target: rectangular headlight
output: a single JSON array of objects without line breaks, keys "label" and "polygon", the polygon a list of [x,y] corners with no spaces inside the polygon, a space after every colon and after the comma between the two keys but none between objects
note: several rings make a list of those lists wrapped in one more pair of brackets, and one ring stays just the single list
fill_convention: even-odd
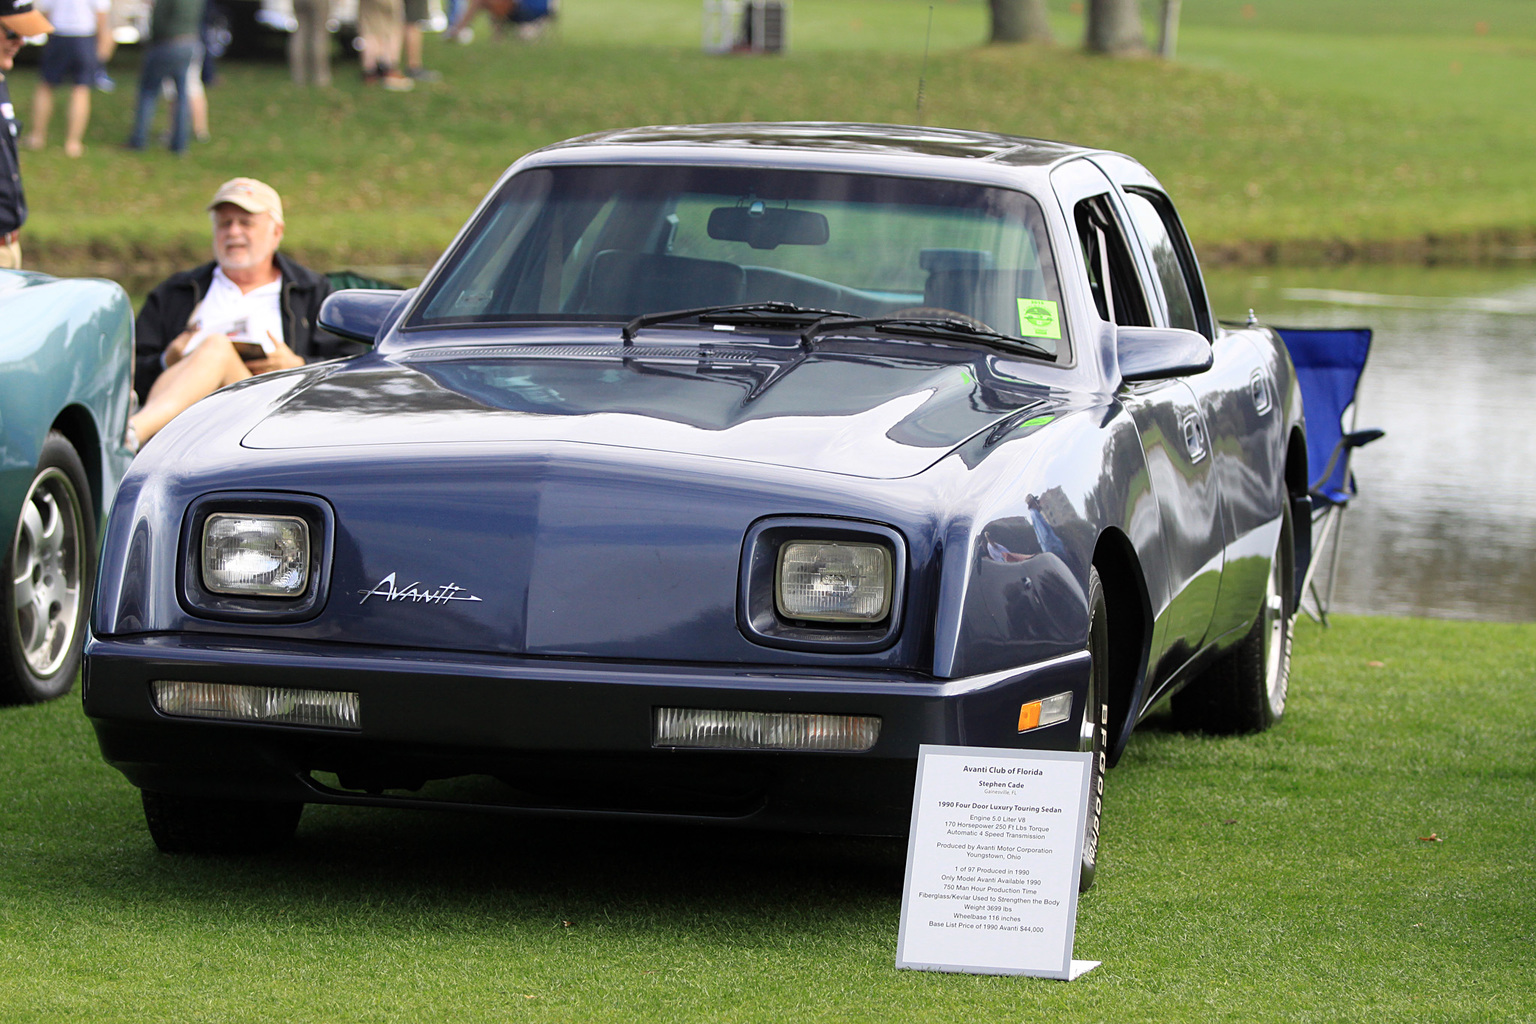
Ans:
[{"label": "rectangular headlight", "polygon": [[360,695],[356,693],[204,682],[155,680],[152,687],[156,707],[167,715],[353,730],[360,730]]},{"label": "rectangular headlight", "polygon": [[304,519],[294,516],[247,513],[211,513],[204,524],[201,557],[203,586],[209,591],[221,594],[292,597],[303,595],[309,580],[310,551],[309,527]]},{"label": "rectangular headlight", "polygon": [[892,589],[892,560],[889,551],[881,544],[821,540],[787,541],[780,548],[776,579],[776,601],[779,614],[785,618],[828,622],[873,623],[885,618],[890,609]]},{"label": "rectangular headlight", "polygon": [[801,713],[773,713],[715,709],[655,708],[652,745],[659,747],[712,748],[718,749],[859,752],[871,750],[879,736],[882,721],[879,717]]}]

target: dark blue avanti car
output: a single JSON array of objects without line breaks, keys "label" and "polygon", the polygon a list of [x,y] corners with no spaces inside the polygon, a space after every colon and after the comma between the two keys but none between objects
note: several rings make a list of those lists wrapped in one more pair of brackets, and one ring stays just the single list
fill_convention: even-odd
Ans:
[{"label": "dark blue avanti car", "polygon": [[39,273],[0,271],[0,482],[0,526],[6,546],[0,554],[0,703],[29,703],[56,697],[70,689],[78,672],[94,576],[99,528],[131,455],[122,445],[131,392],[132,312],[123,289],[106,280],[56,278]]},{"label": "dark blue avanti car", "polygon": [[[146,446],[127,477],[108,526],[84,698],[107,759],[141,788],[152,835],[163,850],[253,850],[288,838],[305,802],[620,815],[875,834],[905,832],[919,743],[1095,750],[1098,789],[1136,722],[1165,696],[1190,726],[1230,732],[1267,728],[1284,710],[1294,585],[1308,521],[1300,400],[1285,351],[1268,329],[1218,327],[1178,215],[1152,175],[1125,156],[997,135],[887,125],[790,124],[647,128],[586,137],[538,151],[513,166],[418,290],[333,295],[323,318],[331,330],[375,343],[370,355],[247,381],[197,405]],[[1097,849],[1097,796],[1084,861],[1090,881]]]}]

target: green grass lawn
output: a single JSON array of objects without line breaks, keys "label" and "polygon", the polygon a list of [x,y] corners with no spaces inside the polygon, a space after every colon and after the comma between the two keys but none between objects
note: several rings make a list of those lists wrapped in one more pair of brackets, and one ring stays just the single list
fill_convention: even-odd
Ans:
[{"label": "green grass lawn", "polygon": [[1277,730],[1254,738],[1212,739],[1146,727],[1111,776],[1099,884],[1080,904],[1075,955],[1105,962],[1079,982],[898,972],[893,968],[904,854],[902,843],[310,807],[290,850],[251,860],[172,858],[156,853],[140,820],[136,791],[101,762],[76,698],[0,714],[0,1021],[151,1022],[688,1021],[1424,1021],[1507,1022],[1536,1020],[1536,770],[1535,627],[1341,617],[1329,632],[1304,625],[1298,642],[1291,709]]},{"label": "green grass lawn", "polygon": [[[1530,96],[1536,95],[1536,6],[1524,0],[1366,2],[1186,0],[1178,61],[1093,59],[1078,52],[1082,16],[1053,0],[1060,43],[1054,47],[985,47],[986,7],[977,0],[815,0],[794,7],[792,52],[779,57],[713,57],[701,53],[698,0],[569,0],[558,37],[533,46],[481,36],[467,48],[428,39],[428,63],[445,72],[443,81],[402,96],[364,89],[352,66],[339,64],[338,88],[324,93],[293,88],[280,62],[227,62],[211,98],[214,139],[178,160],[162,150],[122,153],[133,106],[136,54],[125,51],[112,66],[120,89],[97,97],[86,157],[68,161],[57,148],[62,114],[54,116],[54,149],[23,155],[32,213],[24,244],[31,264],[48,270],[99,268],[153,279],[207,250],[203,202],[224,177],[250,173],[276,184],[291,207],[288,249],[322,267],[430,262],[507,164],[527,150],[575,134],[642,123],[786,119],[914,121],[930,10],[933,24],[922,117],[929,123],[1029,134],[1119,149],[1140,157],[1168,184],[1206,258],[1303,260],[1327,256],[1485,256],[1536,241],[1536,132],[1530,131]],[[18,109],[27,120],[36,69],[21,68],[9,76]]]}]

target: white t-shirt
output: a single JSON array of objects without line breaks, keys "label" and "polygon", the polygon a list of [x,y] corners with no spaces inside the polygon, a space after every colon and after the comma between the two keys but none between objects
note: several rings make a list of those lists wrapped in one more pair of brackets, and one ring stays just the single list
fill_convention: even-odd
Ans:
[{"label": "white t-shirt", "polygon": [[215,267],[208,292],[194,311],[188,325],[196,330],[184,351],[189,353],[210,334],[226,333],[233,342],[261,344],[270,350],[273,340],[285,340],[280,306],[282,279],[243,293],[224,273],[220,267]]},{"label": "white t-shirt", "polygon": [[96,13],[109,12],[111,0],[40,0],[34,7],[46,15],[54,26],[55,34],[66,36],[95,36],[97,32]]}]

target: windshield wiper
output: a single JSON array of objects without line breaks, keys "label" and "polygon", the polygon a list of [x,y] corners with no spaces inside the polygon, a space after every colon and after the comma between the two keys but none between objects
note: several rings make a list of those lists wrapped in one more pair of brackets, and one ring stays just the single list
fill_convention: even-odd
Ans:
[{"label": "windshield wiper", "polygon": [[760,302],[709,306],[690,309],[654,312],[641,315],[628,322],[620,332],[625,345],[632,343],[635,333],[641,328],[667,322],[694,318],[725,323],[734,322],[753,324],[799,326],[808,321],[815,322],[827,318],[853,318],[857,315],[841,311],[802,307],[792,303],[779,301]]},{"label": "windshield wiper", "polygon": [[818,320],[807,326],[801,335],[802,346],[808,347],[816,336],[830,332],[858,328],[869,328],[889,333],[926,335],[981,342],[1019,350],[1031,354],[1055,360],[1055,353],[1030,341],[1001,333],[976,322],[956,317],[919,317],[909,316],[854,318],[832,315]]}]

